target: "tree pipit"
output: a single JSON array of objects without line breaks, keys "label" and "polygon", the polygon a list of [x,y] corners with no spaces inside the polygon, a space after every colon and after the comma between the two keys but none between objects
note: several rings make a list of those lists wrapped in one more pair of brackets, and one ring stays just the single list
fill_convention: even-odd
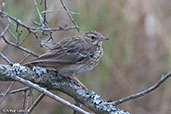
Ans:
[{"label": "tree pipit", "polygon": [[[25,64],[25,65],[34,66],[32,65],[40,66],[48,68],[55,69],[60,74],[63,76],[68,77],[72,77],[72,78],[83,72],[86,72],[93,69],[98,63],[103,54],[103,49],[102,45],[103,41],[108,40],[108,39],[98,32],[94,31],[88,31],[77,36],[66,38],[58,42],[57,43],[54,47],[38,57],[38,58],[32,61]],[[83,88],[87,88],[82,84]]]}]

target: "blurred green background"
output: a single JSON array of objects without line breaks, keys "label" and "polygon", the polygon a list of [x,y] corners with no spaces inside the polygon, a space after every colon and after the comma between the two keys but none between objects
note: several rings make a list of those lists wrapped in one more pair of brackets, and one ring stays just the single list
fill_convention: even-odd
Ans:
[{"label": "blurred green background", "polygon": [[[121,98],[143,90],[149,87],[158,81],[161,75],[170,71],[171,65],[171,37],[170,39],[171,31],[171,0],[64,0],[64,1],[70,10],[79,13],[72,15],[78,25],[79,25],[81,32],[91,30],[95,30],[101,32],[105,36],[110,38],[110,40],[104,43],[104,55],[98,66],[92,71],[83,74],[78,78],[91,90],[93,90],[107,100],[116,100]],[[171,80],[167,80],[160,88],[145,96],[119,105],[119,108],[123,109],[133,114],[170,114],[171,110],[170,106],[171,104]],[[33,0],[5,0],[6,2],[5,11],[21,20],[29,25],[33,25],[32,20],[39,20],[36,10],[34,6]],[[72,111],[59,103],[47,97],[45,97],[32,113],[35,114],[39,113],[43,114],[72,114]],[[47,13],[49,25],[51,27],[56,27],[67,24],[73,25],[65,12]],[[22,28],[18,28],[23,31],[21,38],[21,42],[27,35],[27,37],[22,44],[25,47],[38,53],[43,53],[46,49],[41,48],[38,43],[32,35]],[[24,56],[22,52],[7,45],[0,39],[0,49],[8,58],[14,62],[19,62]],[[17,94],[15,95],[9,95],[1,106],[6,107],[11,107],[13,108],[21,106],[22,98],[22,94]],[[74,35],[79,35],[75,29],[70,31],[64,31],[54,32],[53,35],[56,41]],[[59,1],[60,0],[51,0],[47,1],[48,9],[63,9]],[[52,91],[61,97],[74,103],[73,99],[62,93],[57,91]],[[10,82],[1,82],[0,92],[6,90]],[[0,16],[0,30],[1,32],[6,22]],[[18,88],[24,86],[18,83],[16,83],[14,88]],[[0,58],[0,64],[4,64],[5,62]],[[11,29],[15,32],[15,27],[11,25]],[[10,35],[8,35],[9,40],[13,41]],[[39,7],[42,8],[42,7],[39,3]],[[36,91],[35,96],[38,94]]]}]

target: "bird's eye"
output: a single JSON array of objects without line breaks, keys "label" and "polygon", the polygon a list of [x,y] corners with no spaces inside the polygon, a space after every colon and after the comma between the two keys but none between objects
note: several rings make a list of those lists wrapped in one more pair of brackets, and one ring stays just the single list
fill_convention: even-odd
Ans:
[{"label": "bird's eye", "polygon": [[95,38],[95,36],[91,36],[91,39],[94,40]]}]

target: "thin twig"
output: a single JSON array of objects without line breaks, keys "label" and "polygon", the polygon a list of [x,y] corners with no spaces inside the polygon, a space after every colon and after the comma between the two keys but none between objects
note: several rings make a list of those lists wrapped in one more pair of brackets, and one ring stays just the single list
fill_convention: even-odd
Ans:
[{"label": "thin twig", "polygon": [[[47,9],[47,2],[48,1],[44,0],[44,11],[48,10]],[[46,13],[44,15],[44,22],[42,22],[46,25],[47,24],[47,20]],[[40,13],[41,13],[41,12],[40,11]]]},{"label": "thin twig", "polygon": [[63,99],[52,93],[44,88],[43,88],[38,85],[31,82],[27,80],[25,80],[17,76],[12,76],[11,78],[24,84],[31,87],[32,88],[33,88],[42,93],[43,93],[49,97],[59,102],[72,109],[77,111],[78,112],[82,113],[83,114],[91,114],[78,107]]},{"label": "thin twig", "polygon": [[[22,102],[21,106],[22,104],[22,109],[25,110],[26,98],[26,92],[28,91],[23,91],[23,98]],[[23,114],[24,114],[24,113],[23,112]]]},{"label": "thin twig", "polygon": [[[21,40],[19,45],[20,45],[27,39],[30,34],[30,32]],[[36,34],[36,33],[35,32],[35,34]]]},{"label": "thin twig", "polygon": [[11,89],[15,82],[16,81],[12,81],[9,86],[8,88],[4,94],[0,101],[0,106],[4,100],[8,94],[8,93]]},{"label": "thin twig", "polygon": [[2,38],[6,43],[19,49],[32,55],[36,57],[38,57],[40,55],[36,53],[25,48],[21,46],[17,45],[14,43],[10,42],[7,40],[6,39],[3,35]]},{"label": "thin twig", "polygon": [[0,11],[0,15],[4,17],[9,18],[14,21],[21,26],[27,29],[32,32],[36,32],[37,31],[32,31],[32,29],[31,31],[32,27],[30,27],[22,22],[21,20],[12,16],[5,12]]},{"label": "thin twig", "polygon": [[27,101],[25,107],[25,111],[27,111],[31,100],[32,93],[32,89],[30,89],[28,95],[28,99],[26,95],[26,97]]},{"label": "thin twig", "polygon": [[171,72],[167,74],[161,77],[161,78],[157,83],[150,87],[138,93],[130,95],[130,96],[123,98],[117,101],[115,101],[113,102],[115,106],[116,105],[117,105],[125,102],[130,100],[138,98],[147,94],[153,91],[158,88],[158,87],[170,77],[171,77]]},{"label": "thin twig", "polygon": [[1,52],[0,51],[0,56],[10,65],[14,64],[12,63],[14,62],[12,62]]},{"label": "thin twig", "polygon": [[31,114],[31,113],[33,110],[43,98],[45,95],[46,94],[41,93],[39,96],[28,110],[27,113],[27,114]]},{"label": "thin twig", "polygon": [[[50,48],[46,43],[48,42],[45,42],[42,40],[41,39],[39,36],[40,35],[35,34],[34,35],[38,42],[41,48],[42,47],[47,47],[49,50]],[[49,30],[49,32],[50,32],[50,31]]]},{"label": "thin twig", "polygon": [[30,87],[27,86],[25,87],[14,90],[10,91],[9,94],[14,94],[20,92],[27,91]]},{"label": "thin twig", "polygon": [[78,32],[79,32],[79,27],[74,20],[70,12],[63,1],[64,0],[60,0],[61,3],[63,7],[66,11],[69,17],[72,22],[76,27]]},{"label": "thin twig", "polygon": [[20,20],[19,19],[12,16],[5,12],[0,11],[0,15],[4,17],[8,17],[12,20],[14,21],[21,26],[25,28],[29,31],[33,33],[36,33],[38,31],[58,31],[62,30],[66,31],[74,29],[78,29],[77,28],[76,26],[64,27],[66,26],[63,27],[61,26],[57,28],[50,28],[36,27],[31,27],[25,24]]},{"label": "thin twig", "polygon": [[54,43],[55,42],[53,38],[53,34],[52,36],[53,32],[49,32],[49,38],[47,38],[46,42],[48,43],[50,40]]},{"label": "thin twig", "polygon": [[34,0],[34,2],[37,12],[39,16],[40,23],[42,24],[42,27],[45,27],[43,18],[38,7],[37,2],[38,1]]},{"label": "thin twig", "polygon": [[12,31],[8,28],[8,31],[15,40],[17,40],[17,38]]},{"label": "thin twig", "polygon": [[10,25],[9,23],[8,23],[3,31],[1,32],[0,37],[4,36]]},{"label": "thin twig", "polygon": [[[24,57],[19,63],[22,64],[25,60],[31,56],[31,54],[29,54],[25,56]],[[24,52],[23,51],[23,53],[24,53]]]},{"label": "thin twig", "polygon": [[[21,92],[25,91],[23,92],[25,92],[31,88],[27,86],[22,88],[21,88],[14,90],[13,90],[7,93],[10,94],[15,94]],[[3,96],[5,94],[0,94],[0,96]]]},{"label": "thin twig", "polygon": [[35,20],[32,20],[33,23],[38,26],[41,26],[41,24]]},{"label": "thin twig", "polygon": [[[67,11],[65,10],[45,10],[47,11],[42,11],[41,14],[47,13],[58,12],[66,12],[67,14]],[[75,12],[71,11],[68,11],[72,14],[74,14],[79,15],[80,13]]]}]

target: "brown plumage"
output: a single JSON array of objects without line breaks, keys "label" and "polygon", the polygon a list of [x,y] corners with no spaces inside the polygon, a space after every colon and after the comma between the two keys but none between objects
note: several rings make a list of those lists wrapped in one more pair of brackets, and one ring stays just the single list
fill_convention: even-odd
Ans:
[{"label": "brown plumage", "polygon": [[88,31],[90,32],[83,33],[80,35],[74,37],[66,38],[61,41],[57,42],[57,44],[53,48],[49,50],[45,53],[41,55],[36,59],[32,61],[25,64],[26,65],[36,65],[48,68],[52,68],[57,70],[62,76],[71,77],[81,73],[84,72],[91,70],[96,66],[103,54],[102,42],[105,40],[109,40],[98,32],[94,31]]}]

